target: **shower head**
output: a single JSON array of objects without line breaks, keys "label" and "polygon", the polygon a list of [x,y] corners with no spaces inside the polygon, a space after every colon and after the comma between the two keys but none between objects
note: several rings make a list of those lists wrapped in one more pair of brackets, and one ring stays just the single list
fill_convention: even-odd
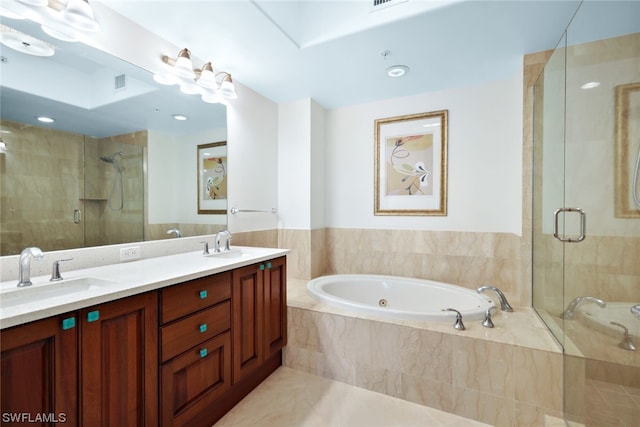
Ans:
[{"label": "shower head", "polygon": [[117,164],[116,157],[117,156],[122,156],[122,152],[121,151],[115,153],[110,156],[100,156],[100,160],[101,160],[107,163]]}]

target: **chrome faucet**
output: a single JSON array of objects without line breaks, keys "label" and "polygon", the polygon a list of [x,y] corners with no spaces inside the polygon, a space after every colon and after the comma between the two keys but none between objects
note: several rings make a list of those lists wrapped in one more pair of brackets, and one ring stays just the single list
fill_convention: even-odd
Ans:
[{"label": "chrome faucet", "polygon": [[638,304],[633,306],[632,306],[630,310],[633,315],[639,320],[640,320],[640,304]]},{"label": "chrome faucet", "polygon": [[570,302],[567,307],[560,315],[561,318],[570,320],[574,318],[575,314],[575,311],[579,305],[583,303],[588,302],[596,303],[600,308],[604,308],[607,304],[601,299],[589,296],[580,296],[582,297],[577,297]]},{"label": "chrome faucet", "polygon": [[230,250],[230,245],[232,238],[232,237],[231,233],[227,230],[221,230],[216,234],[214,246],[214,252],[220,252],[220,240],[222,236],[226,236],[225,249],[224,247],[225,252]]},{"label": "chrome faucet", "polygon": [[610,324],[623,328],[623,339],[618,345],[620,348],[631,351],[635,351],[638,349],[633,342],[632,337],[627,327],[617,322],[610,321]]},{"label": "chrome faucet", "polygon": [[182,236],[182,234],[180,230],[176,228],[171,228],[167,230],[166,234],[170,234],[174,233],[176,234],[176,238],[181,238]]},{"label": "chrome faucet", "polygon": [[34,247],[27,247],[21,252],[19,262],[19,281],[17,285],[19,287],[23,287],[32,285],[30,278],[30,262],[32,258],[39,260],[43,258],[43,254],[40,248]]},{"label": "chrome faucet", "polygon": [[442,309],[442,311],[451,311],[456,313],[456,318],[453,328],[459,330],[464,330],[466,329],[463,323],[462,319],[462,315],[458,310],[451,308],[445,308],[447,309]]},{"label": "chrome faucet", "polygon": [[67,259],[62,259],[54,261],[52,265],[52,272],[51,276],[50,281],[58,281],[63,280],[63,277],[61,276],[59,264],[62,262],[70,261],[74,258],[69,258]]},{"label": "chrome faucet", "polygon": [[494,291],[497,295],[501,306],[501,310],[507,312],[513,312],[513,309],[507,300],[503,292],[499,288],[492,286],[488,285],[484,285],[477,289],[478,294],[488,290]]}]

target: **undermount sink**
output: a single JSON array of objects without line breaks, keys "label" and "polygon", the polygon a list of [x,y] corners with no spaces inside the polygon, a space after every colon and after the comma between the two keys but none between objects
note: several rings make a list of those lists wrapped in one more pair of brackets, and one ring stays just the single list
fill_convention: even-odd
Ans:
[{"label": "undermount sink", "polygon": [[28,287],[11,289],[0,293],[0,307],[7,307],[31,303],[49,299],[102,288],[114,282],[90,277],[83,277],[64,280],[56,282],[49,282],[42,284],[33,285]]},{"label": "undermount sink", "polygon": [[202,255],[206,257],[221,258],[233,258],[240,257],[242,254],[242,250],[239,248],[231,248],[233,249],[227,250],[221,249],[220,252],[216,252],[212,251],[208,254]]}]

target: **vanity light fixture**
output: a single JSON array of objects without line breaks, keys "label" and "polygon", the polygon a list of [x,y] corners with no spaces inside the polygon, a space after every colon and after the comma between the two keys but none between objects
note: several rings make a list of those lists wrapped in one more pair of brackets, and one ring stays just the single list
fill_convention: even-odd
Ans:
[{"label": "vanity light fixture", "polygon": [[68,0],[66,8],[62,10],[62,18],[72,27],[81,31],[94,32],[98,32],[100,28],[99,24],[95,19],[92,7],[89,5],[88,0]]},{"label": "vanity light fixture", "polygon": [[235,91],[235,87],[232,80],[231,74],[226,72],[222,72],[218,74],[225,74],[220,85],[219,92],[222,97],[230,99],[236,99],[237,95]]},{"label": "vanity light fixture", "polygon": [[163,72],[154,74],[153,78],[157,83],[165,85],[171,85],[178,84],[180,87],[180,91],[186,94],[197,94],[201,95],[204,102],[211,103],[221,103],[225,99],[236,99],[237,97],[231,74],[225,71],[217,72],[213,67],[212,62],[207,62],[200,68],[194,68],[191,59],[191,53],[188,48],[183,48],[178,54],[175,60],[166,55],[161,57],[163,63],[167,66]]},{"label": "vanity light fixture", "polygon": [[7,152],[8,150],[6,145],[1,136],[0,137],[0,153],[3,154]]}]

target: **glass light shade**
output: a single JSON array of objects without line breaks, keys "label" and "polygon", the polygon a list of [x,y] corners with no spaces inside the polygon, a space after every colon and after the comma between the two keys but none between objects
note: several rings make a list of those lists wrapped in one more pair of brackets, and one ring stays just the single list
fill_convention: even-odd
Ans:
[{"label": "glass light shade", "polygon": [[217,89],[218,85],[213,68],[211,62],[207,62],[203,67],[199,77],[197,83],[201,86],[208,89]]},{"label": "glass light shade", "polygon": [[63,19],[71,26],[79,30],[93,32],[99,31],[100,27],[97,21],[95,20],[92,8],[86,0],[69,0],[66,8],[62,12]]},{"label": "glass light shade", "polygon": [[235,88],[230,76],[226,76],[221,85],[219,91],[220,95],[224,97],[224,98],[235,99],[237,98],[237,95],[235,91]]},{"label": "glass light shade", "polygon": [[179,81],[177,77],[173,74],[169,73],[164,73],[162,74],[154,74],[153,77],[154,81],[155,81],[160,84],[165,85],[174,85],[178,83]]},{"label": "glass light shade", "polygon": [[11,19],[19,20],[23,20],[27,18],[24,16],[17,11],[15,11],[6,7],[4,3],[0,5],[0,16]]},{"label": "glass light shade", "polygon": [[195,73],[193,69],[193,65],[191,59],[191,54],[189,50],[185,48],[180,51],[173,67],[173,70],[175,74],[181,77],[191,79],[195,79]]},{"label": "glass light shade", "polygon": [[2,139],[0,137],[0,153],[6,153],[8,150],[6,145]]},{"label": "glass light shade", "polygon": [[202,95],[202,101],[204,102],[213,104],[214,103],[223,103],[223,99],[217,92],[207,91]]},{"label": "glass light shade", "polygon": [[0,32],[0,43],[10,48],[23,53],[35,56],[40,56],[44,57],[53,56],[55,52],[53,46],[43,41],[9,28],[10,27],[4,27],[10,30]]},{"label": "glass light shade", "polygon": [[202,94],[203,92],[203,88],[199,86],[194,82],[192,83],[181,83],[180,86],[180,90],[181,92],[189,95]]}]

